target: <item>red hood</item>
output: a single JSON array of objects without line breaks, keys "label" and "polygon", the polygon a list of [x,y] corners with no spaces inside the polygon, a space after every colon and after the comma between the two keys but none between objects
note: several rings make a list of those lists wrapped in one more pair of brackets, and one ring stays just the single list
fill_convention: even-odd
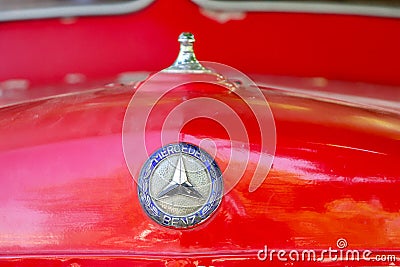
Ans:
[{"label": "red hood", "polygon": [[[71,254],[108,255],[134,255],[138,258],[159,255],[160,251],[167,257],[183,257],[187,255],[220,259],[247,257],[255,261],[258,251],[266,245],[271,248],[310,248],[323,249],[334,246],[338,238],[345,238],[353,248],[365,248],[379,250],[400,249],[400,203],[397,198],[400,187],[400,169],[396,167],[400,156],[400,116],[393,108],[390,112],[347,101],[334,101],[330,98],[290,92],[277,88],[264,88],[263,92],[273,112],[277,135],[276,153],[271,171],[259,189],[251,193],[248,189],[258,151],[257,137],[252,139],[250,162],[242,179],[223,199],[213,218],[200,226],[190,230],[174,230],[157,225],[145,215],[140,206],[135,183],[126,166],[122,148],[122,125],[127,106],[136,89],[132,86],[116,86],[11,105],[0,109],[0,199],[0,237],[0,247],[3,255],[67,255]],[[229,140],[224,131],[206,120],[200,120],[183,127],[182,141],[196,143],[206,136],[216,141],[218,150],[216,161],[224,170]],[[228,92],[208,92],[210,97],[229,98]],[[161,109],[168,108],[168,101],[174,101],[172,96],[157,107]],[[182,90],[180,95],[191,95],[190,91]]]}]

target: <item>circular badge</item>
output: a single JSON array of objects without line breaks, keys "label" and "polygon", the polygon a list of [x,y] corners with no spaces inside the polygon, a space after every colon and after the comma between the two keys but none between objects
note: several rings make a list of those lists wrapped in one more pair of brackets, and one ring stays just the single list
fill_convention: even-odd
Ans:
[{"label": "circular badge", "polygon": [[178,143],[167,145],[154,152],[146,161],[141,170],[138,181],[138,194],[140,202],[146,213],[155,221],[161,225],[176,228],[188,228],[196,225],[204,221],[216,210],[220,203],[223,193],[223,187],[222,174],[220,169],[214,160],[208,153],[196,146],[188,143]]}]

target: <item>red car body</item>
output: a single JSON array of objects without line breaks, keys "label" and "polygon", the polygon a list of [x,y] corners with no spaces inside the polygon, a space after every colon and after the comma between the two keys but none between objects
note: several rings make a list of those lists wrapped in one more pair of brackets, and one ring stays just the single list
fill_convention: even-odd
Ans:
[{"label": "red car body", "polygon": [[[337,248],[338,239],[345,239],[351,249],[370,250],[376,255],[400,256],[400,169],[397,165],[400,159],[400,80],[397,64],[400,60],[400,20],[393,18],[328,14],[259,12],[225,13],[233,19],[223,23],[217,20],[217,15],[189,1],[168,1],[160,0],[135,13],[122,15],[6,22],[0,24],[0,57],[3,63],[0,69],[1,102],[0,115],[0,261],[2,266],[217,266],[284,265],[289,262],[277,260],[277,254],[263,262],[257,258],[265,247],[278,251]],[[260,144],[256,126],[246,111],[241,114],[250,130],[250,163],[239,183],[223,197],[221,205],[210,219],[201,225],[189,230],[170,229],[156,224],[143,211],[138,200],[136,184],[126,165],[122,144],[122,130],[125,113],[130,100],[141,85],[141,79],[133,80],[138,71],[155,72],[165,68],[173,62],[178,50],[176,39],[181,31],[193,31],[197,37],[196,49],[198,58],[224,63],[241,70],[253,78],[268,101],[276,125],[276,151],[272,168],[262,185],[253,193],[248,190]],[[223,149],[230,146],[229,135],[216,123],[203,118],[189,123],[182,128],[180,141],[198,144],[205,138],[213,139],[217,145],[216,161],[224,171],[229,154]],[[169,96],[156,107],[161,113],[170,111],[170,105],[177,97],[189,99],[204,95],[232,101],[228,91],[199,90],[195,85],[187,85],[174,96]],[[373,261],[303,261],[291,263],[302,266],[383,265],[396,264],[396,258],[379,262],[376,257]],[[134,81],[118,85],[122,73]],[[150,142],[157,150],[159,142],[156,135]],[[156,133],[160,130],[156,127],[149,130]]]}]

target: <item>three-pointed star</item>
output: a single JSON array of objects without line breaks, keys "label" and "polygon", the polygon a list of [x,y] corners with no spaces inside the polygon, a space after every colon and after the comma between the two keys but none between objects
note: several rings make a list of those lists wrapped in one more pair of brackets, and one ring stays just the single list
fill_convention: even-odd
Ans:
[{"label": "three-pointed star", "polygon": [[172,179],[168,185],[162,190],[158,193],[157,197],[160,198],[168,197],[176,195],[182,195],[199,199],[204,198],[193,186],[188,180],[186,171],[182,156],[180,157],[177,163]]}]

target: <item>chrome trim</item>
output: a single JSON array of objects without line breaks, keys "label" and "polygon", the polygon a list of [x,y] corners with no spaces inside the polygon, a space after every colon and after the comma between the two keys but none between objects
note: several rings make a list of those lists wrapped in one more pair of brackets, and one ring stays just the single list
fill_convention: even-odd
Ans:
[{"label": "chrome trim", "polygon": [[0,21],[9,21],[22,20],[35,19],[50,18],[65,17],[86,16],[107,15],[124,14],[134,12],[143,9],[151,4],[155,0],[137,0],[123,3],[113,4],[85,5],[64,6],[54,7],[30,8],[19,10],[8,10],[0,11]]},{"label": "chrome trim", "polygon": [[391,6],[380,6],[348,4],[324,3],[316,3],[307,2],[301,3],[293,1],[278,2],[252,1],[226,1],[204,0],[191,0],[195,3],[203,8],[208,9],[226,11],[259,12],[283,12],[306,13],[342,14],[349,15],[361,15],[366,16],[387,17],[400,18],[400,7]]},{"label": "chrome trim", "polygon": [[174,73],[211,73],[212,71],[208,69],[201,65],[201,64],[197,59],[194,52],[193,45],[195,41],[194,35],[188,32],[184,32],[179,35],[178,41],[180,42],[180,50],[177,58],[173,64],[169,67],[163,70],[163,72]]}]

